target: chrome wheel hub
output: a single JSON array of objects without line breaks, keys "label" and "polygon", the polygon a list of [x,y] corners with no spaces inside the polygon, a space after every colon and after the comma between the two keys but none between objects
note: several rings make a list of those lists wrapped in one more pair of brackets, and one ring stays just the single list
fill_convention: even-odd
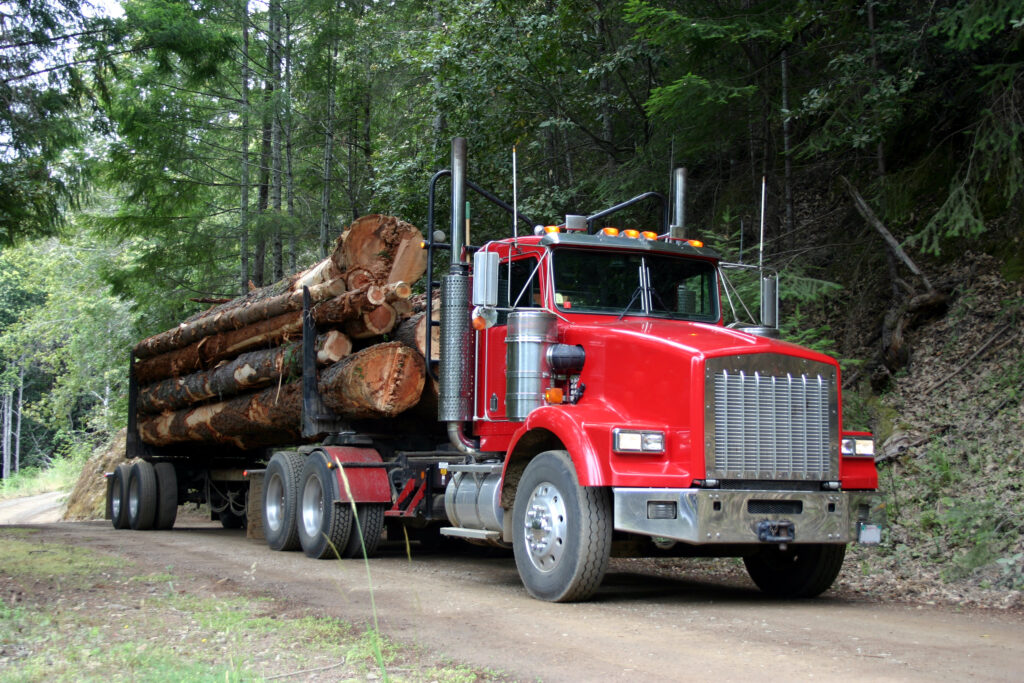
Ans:
[{"label": "chrome wheel hub", "polygon": [[529,498],[524,519],[524,534],[527,556],[536,569],[543,572],[551,571],[556,568],[562,558],[567,534],[567,515],[563,496],[555,486],[548,482],[543,482],[534,489]]},{"label": "chrome wheel hub", "polygon": [[319,538],[324,512],[324,497],[322,485],[317,477],[311,476],[307,481],[303,490],[301,511],[303,526],[307,536],[311,538]]},{"label": "chrome wheel hub", "polygon": [[285,507],[285,488],[281,476],[275,473],[266,486],[266,517],[268,526],[276,533],[281,530],[283,523]]}]

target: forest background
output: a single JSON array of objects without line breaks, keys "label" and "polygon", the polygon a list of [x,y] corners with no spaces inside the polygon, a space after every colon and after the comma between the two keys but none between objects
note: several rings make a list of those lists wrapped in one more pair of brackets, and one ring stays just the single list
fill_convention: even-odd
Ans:
[{"label": "forest background", "polygon": [[[688,168],[687,231],[736,261],[756,262],[762,178],[767,183],[765,263],[782,272],[784,337],[834,354],[843,361],[846,424],[876,431],[884,483],[893,495],[892,567],[907,559],[931,559],[945,579],[1024,589],[1021,296],[1024,256],[1020,224],[1024,195],[1024,3],[1019,0],[692,0],[446,0],[395,2],[324,0],[127,0],[119,6],[95,6],[79,0],[4,0],[0,2],[0,381],[5,473],[79,459],[126,422],[128,350],[141,337],[166,329],[217,300],[269,283],[318,259],[351,220],[369,212],[391,213],[426,229],[427,180],[447,164],[451,137],[469,138],[471,180],[511,200],[513,145],[517,148],[519,209],[541,222],[559,223],[567,213],[589,214],[648,190],[666,191],[673,167]],[[508,216],[481,203],[472,207],[474,242],[510,234]],[[658,228],[658,210],[644,206],[617,218],[621,227]]]}]

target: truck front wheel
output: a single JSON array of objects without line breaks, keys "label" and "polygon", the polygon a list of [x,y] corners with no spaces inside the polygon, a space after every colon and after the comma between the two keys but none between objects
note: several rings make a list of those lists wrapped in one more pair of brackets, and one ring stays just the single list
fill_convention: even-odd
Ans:
[{"label": "truck front wheel", "polygon": [[306,555],[316,559],[323,559],[342,556],[353,530],[351,505],[338,503],[336,474],[328,467],[329,461],[324,453],[317,451],[308,456],[301,477],[298,533],[300,542]]},{"label": "truck front wheel", "polygon": [[279,551],[294,550],[299,548],[296,518],[300,491],[300,480],[304,459],[300,453],[292,451],[274,453],[266,468],[263,491],[263,524],[265,538],[270,549]]},{"label": "truck front wheel", "polygon": [[513,511],[514,552],[518,571],[528,593],[538,599],[555,602],[579,601],[589,598],[599,587],[609,563],[612,534],[611,500],[608,489],[584,487],[579,485],[575,469],[567,452],[559,450],[541,453],[530,462],[518,484]]},{"label": "truck front wheel", "polygon": [[744,559],[748,574],[761,591],[773,597],[782,598],[809,598],[818,596],[830,587],[840,572],[845,555],[846,546],[842,544],[808,544],[804,545],[790,545],[783,551],[777,546],[767,547]]}]

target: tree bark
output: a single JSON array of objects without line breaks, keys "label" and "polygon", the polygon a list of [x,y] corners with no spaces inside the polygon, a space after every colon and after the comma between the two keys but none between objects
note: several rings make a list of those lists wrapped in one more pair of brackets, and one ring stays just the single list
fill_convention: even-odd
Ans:
[{"label": "tree bark", "polygon": [[[144,442],[156,446],[198,441],[230,444],[245,449],[298,441],[301,422],[302,402],[301,383],[295,382],[230,400],[153,416],[140,416],[139,433]],[[369,347],[334,364],[321,373],[318,387],[326,405],[346,419],[370,419],[395,417],[417,403],[423,390],[425,371],[422,356],[398,341]]]},{"label": "tree bark", "polygon": [[[413,348],[417,349],[421,355],[426,356],[426,337],[429,328],[431,336],[431,352],[432,360],[440,360],[440,331],[438,326],[428,326],[425,312],[419,312],[401,323],[395,331],[395,339],[404,343]],[[440,311],[436,307],[433,312],[434,320],[440,320]]]},{"label": "tree bark", "polygon": [[[289,339],[294,339],[301,335],[301,310],[296,310],[237,329],[205,337],[185,347],[139,361],[134,366],[136,380],[143,385],[167,378],[193,373],[243,352],[259,347],[275,346]],[[371,286],[363,290],[349,292],[314,305],[311,312],[315,323],[322,327],[342,324],[360,315],[363,310],[385,303],[385,293],[383,287]]]},{"label": "tree bark", "polygon": [[[167,379],[140,389],[138,411],[143,414],[149,414],[178,409],[217,397],[228,397],[269,385],[279,380],[289,381],[302,374],[302,353],[301,344],[295,343],[284,346],[245,353],[228,363],[211,370],[191,374],[183,377]],[[333,330],[317,337],[317,362],[322,365],[333,363],[350,354],[352,347],[351,341],[341,332]]]},{"label": "tree bark", "polygon": [[[315,273],[307,280],[300,275],[289,287],[288,291],[268,298],[260,298],[255,291],[250,296],[235,300],[206,312],[197,318],[186,322],[173,329],[143,340],[133,349],[137,359],[146,359],[184,347],[205,337],[241,328],[288,312],[301,310],[303,305],[302,285],[310,279],[317,279]],[[309,286],[311,302],[315,303],[339,296],[345,292],[344,282],[338,278]],[[272,292],[261,292],[268,295]]]}]

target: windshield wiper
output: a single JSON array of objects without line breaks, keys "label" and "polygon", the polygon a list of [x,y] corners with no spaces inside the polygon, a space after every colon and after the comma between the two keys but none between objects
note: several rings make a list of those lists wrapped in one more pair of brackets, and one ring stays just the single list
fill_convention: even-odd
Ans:
[{"label": "windshield wiper", "polygon": [[626,307],[619,315],[618,320],[622,320],[639,296],[643,315],[649,315],[651,307],[650,273],[646,265],[645,257],[641,257],[641,263],[639,269],[639,276],[640,284],[633,293]]}]

